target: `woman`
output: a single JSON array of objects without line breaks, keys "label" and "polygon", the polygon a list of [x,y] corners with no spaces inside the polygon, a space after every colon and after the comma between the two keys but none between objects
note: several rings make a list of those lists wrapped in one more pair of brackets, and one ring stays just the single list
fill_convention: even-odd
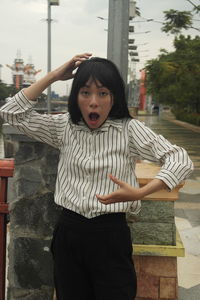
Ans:
[{"label": "woman", "polygon": [[[63,208],[60,219],[55,229],[52,244],[52,250],[54,261],[54,274],[57,296],[57,300],[105,300],[109,299],[122,300],[132,300],[136,297],[137,281],[132,256],[132,244],[129,228],[126,222],[126,213],[137,214],[140,210],[140,200],[147,195],[164,188],[171,189],[188,176],[192,169],[192,164],[185,150],[172,144],[163,137],[156,134],[140,122],[130,117],[128,110],[125,95],[124,83],[116,67],[111,61],[100,58],[91,58],[90,52],[76,56],[59,68],[49,73],[42,79],[15,95],[1,110],[1,115],[7,122],[16,127],[24,133],[40,141],[47,143],[60,150],[60,156],[55,194],[55,202]],[[69,112],[65,114],[51,115],[40,115],[34,111],[33,106],[36,99],[49,85],[58,80],[66,80],[74,77],[68,107]],[[147,159],[151,161],[159,161],[162,166],[161,170],[151,182],[139,189],[134,170],[137,158]],[[76,68],[77,72],[73,73]]]}]

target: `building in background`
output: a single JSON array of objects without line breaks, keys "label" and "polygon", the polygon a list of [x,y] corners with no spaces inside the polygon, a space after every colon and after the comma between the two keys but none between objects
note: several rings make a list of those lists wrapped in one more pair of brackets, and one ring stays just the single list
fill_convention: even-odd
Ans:
[{"label": "building in background", "polygon": [[41,71],[42,70],[35,70],[35,66],[33,65],[31,61],[25,65],[24,66],[24,61],[21,57],[21,53],[19,49],[17,52],[17,56],[14,60],[14,61],[13,65],[5,65],[8,67],[12,70],[12,74],[13,84],[18,91],[24,87],[25,87],[29,86],[36,81],[35,76],[35,75]]},{"label": "building in background", "polygon": [[140,100],[139,109],[143,111],[144,110],[146,109],[146,93],[145,80],[146,74],[145,69],[143,69],[141,70],[140,85]]}]

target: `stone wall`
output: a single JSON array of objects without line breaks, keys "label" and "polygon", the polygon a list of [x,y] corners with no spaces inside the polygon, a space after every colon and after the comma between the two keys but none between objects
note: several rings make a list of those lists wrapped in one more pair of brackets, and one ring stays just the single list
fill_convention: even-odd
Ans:
[{"label": "stone wall", "polygon": [[134,244],[157,245],[176,245],[176,229],[174,215],[174,202],[166,201],[162,201],[154,200],[156,201],[146,200],[142,200],[142,209],[138,218],[137,217],[137,222],[131,223],[129,224],[131,229],[132,237]]},{"label": "stone wall", "polygon": [[53,284],[52,259],[50,251],[52,232],[60,211],[59,207],[54,202],[54,191],[58,159],[58,151],[49,146],[30,139],[20,134],[15,130],[5,126],[5,157],[14,156],[15,160],[15,172],[12,184],[10,184],[9,198],[10,206],[10,241],[8,251],[9,262],[7,299],[10,300],[36,300],[44,299],[48,300],[53,298]]}]

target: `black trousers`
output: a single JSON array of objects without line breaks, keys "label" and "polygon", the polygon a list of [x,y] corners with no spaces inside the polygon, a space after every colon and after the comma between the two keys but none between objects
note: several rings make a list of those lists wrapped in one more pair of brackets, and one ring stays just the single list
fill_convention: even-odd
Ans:
[{"label": "black trousers", "polygon": [[136,295],[137,285],[136,275],[132,258],[132,245],[129,227],[127,226],[125,214],[121,213],[108,214],[89,219],[84,217],[69,210],[64,209],[57,225],[55,229],[51,248],[54,261],[54,276],[57,300],[134,300]]}]

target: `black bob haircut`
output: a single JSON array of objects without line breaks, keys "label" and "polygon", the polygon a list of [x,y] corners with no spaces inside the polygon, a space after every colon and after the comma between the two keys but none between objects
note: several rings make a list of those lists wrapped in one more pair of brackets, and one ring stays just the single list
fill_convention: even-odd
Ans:
[{"label": "black bob haircut", "polygon": [[114,63],[109,60],[102,58],[95,57],[84,61],[80,64],[73,80],[72,86],[69,98],[68,105],[68,110],[72,121],[75,125],[82,119],[82,115],[78,105],[78,94],[80,89],[84,86],[91,77],[96,83],[97,80],[105,87],[110,90],[113,96],[113,105],[108,117],[112,119],[132,118],[129,113],[126,100],[125,91],[125,87],[124,82],[117,68]]}]

